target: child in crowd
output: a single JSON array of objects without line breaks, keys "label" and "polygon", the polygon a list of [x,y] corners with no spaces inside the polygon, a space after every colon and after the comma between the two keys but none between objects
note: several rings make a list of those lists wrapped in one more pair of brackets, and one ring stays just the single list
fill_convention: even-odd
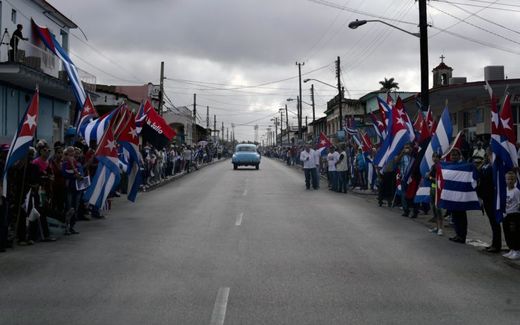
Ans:
[{"label": "child in crowd", "polygon": [[503,221],[503,225],[506,243],[511,250],[503,256],[509,259],[516,260],[520,259],[520,190],[515,186],[517,178],[515,172],[510,171],[505,175],[507,187],[506,210],[506,215]]}]

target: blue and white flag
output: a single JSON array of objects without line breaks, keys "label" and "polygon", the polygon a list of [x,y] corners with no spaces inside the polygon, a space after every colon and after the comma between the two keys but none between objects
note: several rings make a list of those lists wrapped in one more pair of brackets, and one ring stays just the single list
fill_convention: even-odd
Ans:
[{"label": "blue and white flag", "polygon": [[431,183],[428,179],[424,178],[422,178],[415,196],[414,198],[414,202],[417,203],[431,203],[431,194],[430,196],[431,188]]},{"label": "blue and white flag", "polygon": [[106,114],[99,118],[89,121],[91,122],[83,123],[79,128],[79,133],[85,140],[87,144],[90,144],[90,141],[95,140],[99,143],[102,137],[110,123],[115,114],[117,113],[118,109]]},{"label": "blue and white flag", "polygon": [[18,161],[22,159],[26,156],[30,146],[33,142],[36,131],[39,112],[39,91],[37,88],[35,93],[21,120],[16,133],[14,136],[5,160],[5,164],[3,173],[2,192],[3,197],[7,197],[7,176],[10,168]]},{"label": "blue and white flag", "polygon": [[426,149],[425,153],[420,165],[420,171],[423,176],[427,174],[431,169],[434,163],[433,161],[432,154],[435,152],[440,154],[441,156],[445,154],[449,151],[452,138],[453,128],[449,113],[448,107],[445,107],[435,133],[432,137],[428,146]]},{"label": "blue and white flag", "polygon": [[441,172],[438,176],[438,185],[440,188],[440,197],[438,207],[452,211],[482,210],[476,191],[477,183],[477,172],[473,164],[469,163],[461,163],[441,162]]},{"label": "blue and white flag", "polygon": [[85,193],[83,199],[92,205],[100,209],[103,207],[110,193],[120,182],[120,176],[119,161],[117,151],[117,147],[111,127],[110,125],[106,130],[106,134],[103,136],[95,155],[99,162],[97,170],[90,186]]}]

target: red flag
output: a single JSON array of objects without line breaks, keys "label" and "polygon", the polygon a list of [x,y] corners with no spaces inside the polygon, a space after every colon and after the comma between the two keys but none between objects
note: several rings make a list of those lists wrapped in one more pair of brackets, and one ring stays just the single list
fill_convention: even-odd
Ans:
[{"label": "red flag", "polygon": [[372,143],[370,138],[367,133],[363,133],[365,134],[362,134],[363,152],[371,152],[374,147]]},{"label": "red flag", "polygon": [[414,129],[419,132],[421,131],[423,123],[425,123],[424,117],[421,111],[418,111],[416,120],[413,125]]},{"label": "red flag", "polygon": [[425,121],[428,127],[430,133],[433,134],[433,130],[434,122],[431,110],[431,108],[429,108],[427,112]]},{"label": "red flag", "polygon": [[332,144],[325,134],[322,132],[320,132],[319,140],[318,145],[318,149],[323,148],[327,148],[331,146],[332,146]]},{"label": "red flag", "polygon": [[176,133],[166,122],[155,110],[148,101],[145,104],[145,112],[147,116],[146,123],[153,129],[158,133],[164,135],[167,139],[171,141],[176,135]]},{"label": "red flag", "polygon": [[106,131],[101,141],[100,142],[95,154],[96,157],[102,156],[105,157],[117,159],[118,157],[117,146],[111,126],[109,126]]}]

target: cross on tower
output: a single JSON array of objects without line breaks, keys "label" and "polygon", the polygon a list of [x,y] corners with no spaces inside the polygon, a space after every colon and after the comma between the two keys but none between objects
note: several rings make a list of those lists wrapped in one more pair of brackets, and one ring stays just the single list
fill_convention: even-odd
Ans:
[{"label": "cross on tower", "polygon": [[441,62],[442,64],[443,62],[443,61],[445,58],[445,56],[443,55],[440,56]]}]

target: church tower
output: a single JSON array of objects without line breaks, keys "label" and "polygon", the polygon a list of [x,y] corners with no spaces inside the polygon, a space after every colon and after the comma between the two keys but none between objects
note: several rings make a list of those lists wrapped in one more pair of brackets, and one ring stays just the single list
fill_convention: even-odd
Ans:
[{"label": "church tower", "polygon": [[432,70],[433,74],[433,88],[441,87],[450,85],[449,84],[449,79],[452,78],[452,73],[453,69],[445,64],[443,60],[446,58],[442,55],[441,56],[441,63],[436,67]]}]

